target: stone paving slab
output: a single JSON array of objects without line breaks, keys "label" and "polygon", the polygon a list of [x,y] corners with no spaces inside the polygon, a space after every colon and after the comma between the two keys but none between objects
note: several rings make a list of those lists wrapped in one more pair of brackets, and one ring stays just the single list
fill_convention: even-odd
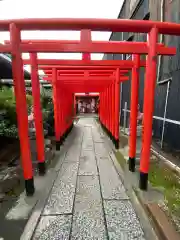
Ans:
[{"label": "stone paving slab", "polygon": [[75,200],[75,206],[73,220],[72,230],[72,234],[71,239],[75,240],[76,239],[80,240],[91,239],[105,240],[106,239],[106,233],[104,223],[103,213],[102,206],[102,202],[100,194],[100,190],[99,181],[97,176],[79,176],[78,179],[77,192]]},{"label": "stone paving slab", "polygon": [[91,151],[84,149],[82,149],[81,152],[80,157],[86,157],[86,156],[90,158],[91,156],[91,158],[95,158],[95,155],[93,150]]},{"label": "stone paving slab", "polygon": [[95,143],[94,146],[94,150],[96,155],[100,157],[107,157],[108,155],[108,153],[106,149],[105,148],[104,143]]},{"label": "stone paving slab", "polygon": [[102,158],[97,157],[97,161],[99,170],[101,187],[102,191],[102,195],[104,199],[128,199],[125,189],[113,165],[113,164],[109,158],[110,157]]},{"label": "stone paving slab", "polygon": [[95,138],[94,141],[96,143],[104,143],[104,140],[103,139]]},{"label": "stone paving slab", "polygon": [[85,142],[83,137],[82,149],[84,150],[88,150],[93,151],[94,146],[93,145],[93,140],[92,139],[88,141],[85,140]]},{"label": "stone paving slab", "polygon": [[104,139],[99,132],[96,127],[93,127],[92,130],[93,139],[95,143],[104,143]]},{"label": "stone paving slab", "polygon": [[80,158],[79,172],[78,175],[96,175],[98,174],[97,171],[96,161],[94,156],[92,155],[87,155],[85,156]]},{"label": "stone paving slab", "polygon": [[119,201],[109,200],[104,200],[104,207],[106,216],[107,226],[109,238],[111,240],[145,240],[143,232],[138,219],[130,201],[126,200]]},{"label": "stone paving slab", "polygon": [[70,215],[61,215],[57,216],[45,216],[41,217],[39,224],[36,230],[34,235],[33,240],[68,240],[70,235],[71,223],[72,216]]},{"label": "stone paving slab", "polygon": [[93,145],[88,145],[90,146],[86,146],[82,147],[83,150],[88,151],[93,151]]},{"label": "stone paving slab", "polygon": [[72,151],[68,151],[65,158],[64,162],[69,162],[67,163],[72,162],[78,162],[79,161],[80,153],[80,147],[76,147],[76,148],[70,150]]},{"label": "stone paving slab", "polygon": [[51,192],[48,200],[43,212],[43,215],[62,214],[72,213],[73,203],[75,191],[77,175],[78,167],[78,163],[79,162],[75,163],[69,162],[71,163],[63,163],[61,170]]}]

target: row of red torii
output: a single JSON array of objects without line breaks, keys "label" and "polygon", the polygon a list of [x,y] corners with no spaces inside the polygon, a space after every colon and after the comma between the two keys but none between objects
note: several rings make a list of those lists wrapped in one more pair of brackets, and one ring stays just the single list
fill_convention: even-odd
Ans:
[{"label": "row of red torii", "polygon": [[[140,174],[139,185],[141,190],[147,190],[150,154],[150,150],[152,137],[152,127],[154,103],[154,94],[156,82],[156,68],[158,55],[176,55],[176,49],[158,43],[158,34],[180,35],[180,24],[172,23],[135,20],[109,19],[22,19],[20,20],[4,20],[0,21],[0,31],[10,31],[10,41],[6,41],[4,45],[0,45],[0,52],[7,52],[12,54],[12,66],[16,100],[18,126],[21,149],[21,155],[22,165],[25,181],[25,187],[27,195],[33,195],[35,189],[34,185],[32,164],[30,152],[30,146],[28,136],[28,122],[23,65],[31,64],[31,76],[33,100],[36,133],[37,153],[38,166],[40,175],[44,175],[46,171],[45,163],[44,142],[41,107],[40,100],[40,90],[38,73],[38,69],[42,69],[46,75],[45,79],[51,82],[53,87],[54,114],[55,122],[56,147],[58,151],[62,142],[71,130],[73,125],[75,97],[75,93],[82,92],[99,92],[100,96],[100,103],[99,118],[102,125],[107,131],[111,137],[117,149],[119,145],[119,122],[120,100],[120,82],[128,80],[128,72],[132,70],[131,85],[130,137],[129,142],[129,170],[135,172],[136,142],[137,118],[138,92],[139,84],[139,69],[142,67],[146,68],[144,90],[144,115],[143,120],[144,124],[144,128],[140,166]],[[61,40],[21,40],[21,30],[70,30],[81,31],[81,36],[79,41]],[[100,41],[92,41],[91,36],[91,31],[131,32],[148,34],[148,41],[144,43],[140,42]],[[74,52],[83,53],[82,60],[37,59],[37,52]],[[133,54],[133,60],[90,60],[90,53]],[[22,52],[30,53],[30,60],[22,60]],[[147,55],[146,61],[141,60],[141,55]]]}]

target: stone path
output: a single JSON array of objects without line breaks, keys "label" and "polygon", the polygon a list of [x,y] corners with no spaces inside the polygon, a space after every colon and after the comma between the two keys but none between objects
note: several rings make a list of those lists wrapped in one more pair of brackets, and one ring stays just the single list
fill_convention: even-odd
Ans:
[{"label": "stone path", "polygon": [[144,233],[124,187],[115,169],[105,144],[94,119],[84,118],[79,120],[72,133],[71,138],[73,138],[73,144],[70,145],[48,198],[45,206],[41,214],[40,220],[37,225],[32,239],[37,240],[53,239],[56,240],[60,239],[83,240],[94,239],[98,240],[102,239],[125,240],[144,240]]}]

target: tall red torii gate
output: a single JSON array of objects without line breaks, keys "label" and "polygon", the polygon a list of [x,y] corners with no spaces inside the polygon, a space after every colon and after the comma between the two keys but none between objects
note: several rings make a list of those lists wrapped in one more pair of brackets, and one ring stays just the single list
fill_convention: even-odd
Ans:
[{"label": "tall red torii gate", "polygon": [[[102,79],[100,78],[103,72],[106,73],[106,71],[108,71],[112,73],[115,71],[111,70],[93,70],[95,72],[95,76],[98,76],[98,78],[94,78],[89,76],[89,78],[85,80],[85,78],[81,79],[78,77],[74,75],[74,77],[73,78],[69,76],[67,76],[67,73],[72,73],[77,75],[77,71],[80,71],[75,69],[76,70],[57,70],[57,71],[61,76],[61,73],[63,73],[63,77],[66,76],[66,79],[63,78],[59,79],[64,81],[62,82],[66,82],[66,85],[69,84],[68,89],[69,89],[73,92],[78,92],[97,91],[101,91],[103,86],[104,85],[108,83],[109,84],[113,79],[114,78],[111,79],[109,75],[109,78],[105,78],[105,76],[104,75]],[[56,136],[58,148],[59,150],[59,142],[61,141],[57,140],[60,138],[60,130],[58,126],[61,124],[55,124],[56,126],[56,131],[57,135]],[[48,80],[52,82],[52,74],[53,70],[52,69],[50,70],[48,78],[43,78],[47,80]],[[87,86],[87,80],[93,81],[98,80],[94,87],[90,84]],[[82,70],[85,75],[86,72],[86,75],[92,75],[88,72],[92,72],[92,70],[92,69],[88,70]],[[122,76],[129,71],[127,70],[121,70],[121,74]],[[121,77],[121,81],[127,80],[129,78],[125,77]],[[54,68],[58,69],[60,67],[61,69],[61,66],[56,65]],[[45,71],[43,67],[42,67],[40,68],[43,69],[46,73],[46,68],[45,66]],[[73,84],[73,90],[72,87],[70,89],[70,85],[72,86],[72,82]],[[51,68],[53,68],[54,67],[48,66],[46,67]],[[84,79],[86,82],[82,82]],[[100,85],[101,82],[101,87]],[[98,74],[99,72],[99,76]]]},{"label": "tall red torii gate", "polygon": [[[64,60],[64,64],[63,69],[88,69],[90,66],[93,69],[101,69],[106,68],[116,70],[116,80],[119,79],[119,68],[128,69],[132,69],[131,106],[131,118],[130,122],[131,128],[129,162],[130,171],[134,171],[135,159],[134,147],[136,143],[135,135],[136,137],[137,114],[139,69],[141,65],[140,54],[147,54],[144,94],[144,129],[142,151],[140,165],[140,187],[143,191],[147,189],[150,152],[151,139],[152,137],[152,120],[154,96],[154,92],[156,80],[156,69],[157,55],[175,55],[175,49],[166,47],[162,45],[157,44],[159,34],[180,35],[180,24],[172,23],[150,21],[111,19],[21,19],[17,20],[4,20],[0,21],[0,31],[10,31],[10,43],[0,46],[0,52],[10,52],[12,55],[12,60],[13,76],[15,89],[18,123],[19,132],[21,147],[21,156],[24,173],[26,191],[28,195],[34,194],[34,186],[28,136],[28,125],[26,104],[25,87],[23,76],[23,62],[21,56],[22,52],[28,52],[35,54],[38,52],[80,52],[85,53],[81,63],[77,60],[71,65],[67,65],[68,60]],[[31,43],[33,42],[22,43],[20,34],[22,30],[82,30],[81,41],[71,41],[47,43],[43,45],[40,43]],[[115,80],[107,90],[100,93],[100,122],[109,130],[111,125],[116,120],[111,118],[113,110],[119,114],[119,82]],[[92,41],[89,32],[91,31],[133,32],[148,33],[149,38],[147,44],[135,43]],[[134,54],[134,60],[130,62],[126,61],[127,65],[121,62],[121,66],[103,62],[99,63],[91,62],[88,53],[125,53]],[[34,54],[34,64],[31,58],[32,69],[34,70],[34,78],[32,81],[37,90],[37,74],[37,67],[38,63],[37,56]],[[70,110],[68,104],[64,110],[66,117]],[[110,97],[117,94],[118,104],[115,104],[115,99]],[[49,61],[48,65],[53,63]],[[116,137],[120,138],[118,133]],[[107,112],[107,105],[109,107]],[[69,102],[71,101],[69,96]]]},{"label": "tall red torii gate", "polygon": [[[77,70],[78,69],[72,70],[63,70],[61,69],[62,65],[58,66],[58,65],[53,66],[49,65],[51,66],[40,66],[40,69],[44,71],[48,77],[42,78],[45,80],[51,81],[52,83],[52,75],[53,69],[54,67],[57,71],[57,75],[58,73],[57,79],[61,80],[61,82],[65,83],[67,89],[67,83],[68,85],[68,89],[72,91],[73,92],[78,92],[97,91],[101,91],[104,84],[106,87],[107,83],[109,84],[112,80],[113,82],[113,77],[111,80],[110,76],[107,78],[104,76],[109,75],[109,73],[113,74],[115,70],[108,70],[104,69],[98,70],[92,70],[91,68],[88,70]],[[95,82],[95,85],[93,89],[92,83],[87,85],[87,80],[92,81],[97,81],[97,83]],[[129,71],[127,70],[120,70],[120,76],[122,76]],[[56,133],[57,133],[61,131],[58,128],[59,124],[56,124]],[[129,79],[126,77],[121,77],[121,81],[124,81]],[[98,77],[99,78],[94,78],[89,76],[94,72],[94,76]],[[83,80],[78,73],[80,73],[80,71],[81,71],[81,76],[83,72],[83,76],[84,74]],[[56,136],[57,141],[58,140],[60,137],[60,133]],[[123,66],[126,67],[126,63],[127,62],[123,61]],[[30,63],[25,60],[24,62],[25,64]],[[119,141],[119,136],[116,142],[117,144]],[[72,79],[70,73],[74,75]],[[59,148],[59,141],[56,142],[58,143],[58,150]],[[102,73],[104,73],[103,77],[101,79]],[[85,75],[88,76],[88,80],[87,77],[85,80]],[[114,141],[114,137],[112,133],[112,138]],[[42,40],[40,44],[43,44]],[[122,61],[118,61],[119,64]],[[54,59],[53,62],[55,62],[56,61]],[[48,58],[46,61],[48,62]],[[56,63],[58,63],[57,59]],[[112,132],[112,130],[109,131]],[[26,41],[29,42],[31,41]],[[43,61],[45,60],[44,58]],[[49,70],[46,69],[48,68]],[[63,78],[62,76],[63,73]]]},{"label": "tall red torii gate", "polygon": [[[90,76],[90,72],[93,70],[84,70],[83,73],[83,77],[81,73],[81,76],[77,75],[77,70],[63,72],[63,70],[59,70],[58,71],[59,67],[58,64],[56,67],[52,67],[51,74],[48,75],[48,78],[42,78],[51,82],[53,82],[53,80],[52,73],[55,68],[57,74],[56,75],[56,81],[54,82],[61,84],[61,86],[65,86],[68,90],[74,93],[81,92],[85,92],[92,91],[90,92],[96,91],[100,92],[104,90],[103,89],[108,87],[114,80],[115,82],[116,76],[114,75],[114,71],[110,71],[111,75],[108,74],[105,78],[105,76],[101,77],[102,73],[106,70],[102,71],[96,70],[96,72],[95,76]],[[59,142],[62,142],[58,139],[61,139],[60,132],[59,124],[56,124],[56,133],[58,133],[56,137],[57,141],[57,148],[58,150],[60,146]],[[123,75],[129,71],[126,70],[122,70],[120,78],[119,77],[118,82],[128,80],[128,77],[124,76]],[[113,141],[115,138],[113,131],[113,126],[110,126],[110,130]],[[68,75],[72,72],[75,76]],[[111,96],[112,99],[115,96]],[[54,105],[56,104],[54,101]],[[40,69],[44,70],[43,68]],[[54,84],[53,87],[54,89]]]}]

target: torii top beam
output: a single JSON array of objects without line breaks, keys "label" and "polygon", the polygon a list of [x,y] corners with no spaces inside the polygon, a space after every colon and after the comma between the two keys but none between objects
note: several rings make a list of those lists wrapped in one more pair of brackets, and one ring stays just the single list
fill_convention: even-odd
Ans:
[{"label": "torii top beam", "polygon": [[[47,59],[38,59],[37,61],[37,65],[38,63],[40,69],[46,69],[50,68],[46,65],[51,65],[51,67],[62,69],[77,69],[81,70],[92,69],[115,69],[119,67],[125,69],[131,69],[135,63],[131,60],[87,60],[67,60]],[[30,64],[30,60],[28,59],[23,60],[23,62],[24,65],[28,65]],[[146,61],[141,61],[141,67],[145,67],[146,65]]]},{"label": "torii top beam", "polygon": [[[44,43],[31,43],[19,43],[19,47],[18,48],[20,52],[57,52],[78,53],[107,53],[128,54],[148,54],[148,47],[147,43],[141,42],[129,42],[121,41],[117,42],[113,41],[91,41],[87,43],[86,42],[78,41],[69,41],[71,40],[61,41],[61,40],[54,43],[48,43],[50,42]],[[176,48],[172,47],[166,47],[160,44],[157,44],[156,51],[157,51],[157,55],[172,55],[176,54]],[[11,44],[6,45],[0,45],[0,50],[3,51],[7,51],[6,47],[10,46],[9,47],[10,50],[11,48]]]},{"label": "torii top beam", "polygon": [[89,94],[83,93],[79,93],[75,94],[75,97],[94,97],[92,96],[97,97],[99,96],[99,93],[87,93]]},{"label": "torii top beam", "polygon": [[[71,70],[72,71],[61,69],[57,69],[57,73],[58,72],[62,74],[70,73],[73,74],[84,74],[85,71],[87,71],[89,75],[90,74],[99,74],[103,73],[101,74],[110,73],[108,74],[112,73],[111,74],[115,72],[116,71],[112,69],[110,70],[105,69],[103,70],[96,70],[92,69],[88,70]],[[120,70],[121,73],[127,73],[130,71],[126,70]],[[48,73],[52,73],[52,69],[48,70],[43,70]]]},{"label": "torii top beam", "polygon": [[9,31],[9,25],[12,23],[16,24],[20,30],[76,30],[78,31],[82,29],[89,29],[95,31],[101,31],[124,32],[134,32],[147,33],[153,28],[157,28],[160,35],[161,34],[175,35],[180,36],[180,24],[167,22],[148,21],[140,20],[115,19],[96,19],[80,18],[82,19],[74,18],[64,18],[42,19],[38,19],[24,19],[2,20],[0,22],[0,31]]},{"label": "torii top beam", "polygon": [[[56,71],[57,69],[57,75],[62,76],[67,76],[67,75],[71,77],[74,76],[86,76],[84,75],[89,76],[108,76],[115,75],[115,71],[113,70],[102,70],[104,71],[100,70],[59,70],[57,67]],[[52,74],[52,69],[44,70],[45,75],[47,76],[51,76],[53,73]],[[120,70],[120,74],[121,76],[129,72],[127,71],[129,70]],[[49,67],[51,67],[50,65]]]},{"label": "torii top beam", "polygon": [[[116,41],[91,41],[91,39],[84,40],[84,37],[83,39],[79,41],[69,40],[22,40],[19,45],[19,50],[22,52],[68,52],[73,53],[71,52],[88,53],[112,53],[137,54],[147,54],[148,52],[148,46],[147,42],[138,42]],[[157,54],[164,55],[173,55],[176,53],[176,49],[173,47],[167,47],[162,44],[157,43],[157,47],[156,48]],[[6,43],[10,44],[9,40],[4,42]]]},{"label": "torii top beam", "polygon": [[[99,77],[94,76],[88,77],[76,77],[78,76],[73,77],[65,76],[61,76],[63,77],[58,77],[57,80],[72,82],[80,82],[85,81],[87,85],[88,84],[92,82],[100,82],[105,83],[107,81],[111,81],[115,80],[115,77],[111,76],[112,77],[101,77],[97,76]],[[127,76],[121,76],[120,79],[120,81],[124,81],[129,79],[129,77]],[[51,76],[46,76],[48,77],[43,77],[43,80],[50,80],[51,82],[52,78]]]}]

